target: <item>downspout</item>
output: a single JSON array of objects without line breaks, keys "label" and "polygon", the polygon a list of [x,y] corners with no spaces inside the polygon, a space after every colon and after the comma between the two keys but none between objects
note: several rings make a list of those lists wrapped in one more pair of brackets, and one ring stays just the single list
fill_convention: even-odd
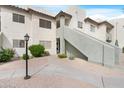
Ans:
[{"label": "downspout", "polygon": [[102,57],[102,66],[104,66],[104,44],[102,47],[102,52],[103,50],[102,54],[103,52]]}]

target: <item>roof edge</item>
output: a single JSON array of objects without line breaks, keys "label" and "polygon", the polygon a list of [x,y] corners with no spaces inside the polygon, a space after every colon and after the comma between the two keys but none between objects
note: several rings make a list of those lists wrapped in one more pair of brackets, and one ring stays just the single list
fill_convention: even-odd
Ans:
[{"label": "roof edge", "polygon": [[107,25],[111,26],[111,28],[115,27],[110,23],[107,21],[98,22],[88,17],[84,19],[85,23],[87,21],[95,22],[94,23],[98,25],[105,24],[109,24]]}]

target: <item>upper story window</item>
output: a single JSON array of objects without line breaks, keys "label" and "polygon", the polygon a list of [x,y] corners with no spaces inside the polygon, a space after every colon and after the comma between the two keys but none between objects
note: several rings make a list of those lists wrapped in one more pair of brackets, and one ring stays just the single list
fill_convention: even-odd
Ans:
[{"label": "upper story window", "polygon": [[39,19],[39,27],[48,28],[46,29],[51,29],[51,21],[46,20],[42,19]]},{"label": "upper story window", "polygon": [[90,25],[90,30],[91,32],[95,32],[95,26],[94,25]]},{"label": "upper story window", "polygon": [[60,26],[60,21],[59,19],[56,23],[56,28],[59,28]]},{"label": "upper story window", "polygon": [[13,22],[24,23],[25,23],[25,16],[18,14],[13,13]]},{"label": "upper story window", "polygon": [[107,28],[106,31],[106,42],[110,43],[111,41],[112,43],[112,35],[110,31],[111,30]]},{"label": "upper story window", "polygon": [[111,43],[112,42],[112,38],[111,34],[107,32],[106,35],[106,42]]},{"label": "upper story window", "polygon": [[24,48],[25,46],[25,41],[23,40],[13,40],[13,48]]},{"label": "upper story window", "polygon": [[78,28],[81,28],[82,30],[83,26],[83,22],[79,21],[78,22]]}]

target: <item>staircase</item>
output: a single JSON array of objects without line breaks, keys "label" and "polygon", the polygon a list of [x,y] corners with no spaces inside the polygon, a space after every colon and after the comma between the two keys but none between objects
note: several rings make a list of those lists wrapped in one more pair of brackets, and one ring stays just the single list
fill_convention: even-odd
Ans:
[{"label": "staircase", "polygon": [[70,29],[66,27],[62,28],[61,27],[61,31],[63,31],[63,35],[64,39],[68,42],[74,47],[87,57],[88,57],[88,61],[93,62],[100,64],[106,65],[108,66],[112,66],[118,63],[119,61],[119,52],[120,54],[119,50],[120,51],[118,47],[112,45],[105,42],[99,40],[93,37],[89,36],[89,35],[75,29]]}]

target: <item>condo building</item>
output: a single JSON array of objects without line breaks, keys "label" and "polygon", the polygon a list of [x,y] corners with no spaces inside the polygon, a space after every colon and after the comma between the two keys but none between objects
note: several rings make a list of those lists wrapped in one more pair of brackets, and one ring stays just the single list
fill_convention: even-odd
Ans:
[{"label": "condo building", "polygon": [[[79,8],[75,6],[71,6],[65,11],[61,11],[56,15],[54,15],[48,12],[43,10],[39,10],[31,7],[25,6],[15,6],[9,5],[7,6],[0,6],[0,47],[7,48],[11,48],[15,49],[16,55],[14,56],[22,56],[25,52],[25,45],[24,36],[27,32],[29,34],[30,38],[29,42],[29,46],[33,44],[40,44],[44,45],[45,49],[52,55],[55,55],[59,53],[65,53],[69,56],[73,56],[77,57],[82,58],[89,61],[105,65],[113,65],[119,61],[119,54],[120,48],[122,48],[124,44],[123,39],[123,32],[117,32],[119,36],[116,36],[116,32],[115,29],[121,30],[121,28],[115,28],[115,23],[112,21],[98,21],[94,20],[89,17],[86,17],[86,11]],[[119,48],[120,47],[114,45],[116,39],[118,39],[118,43],[119,43],[121,47]],[[123,20],[122,23],[118,20],[122,25],[123,24]],[[123,30],[123,25],[122,28]]]}]

